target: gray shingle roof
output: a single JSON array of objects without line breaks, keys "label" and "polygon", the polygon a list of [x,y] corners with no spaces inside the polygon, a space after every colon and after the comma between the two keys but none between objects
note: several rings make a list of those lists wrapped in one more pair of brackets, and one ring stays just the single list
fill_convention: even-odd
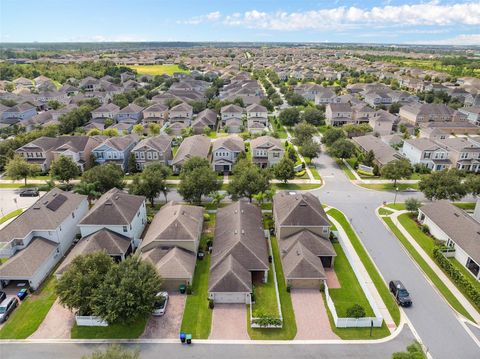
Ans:
[{"label": "gray shingle roof", "polygon": [[251,292],[252,288],[251,273],[246,269],[235,259],[233,255],[228,255],[221,263],[210,271],[209,282],[209,292]]},{"label": "gray shingle roof", "polygon": [[300,243],[298,241],[282,259],[282,261],[285,277],[288,279],[326,279],[325,272],[321,260]]},{"label": "gray shingle roof", "polygon": [[243,139],[237,135],[229,135],[231,136],[222,137],[215,140],[213,144],[212,150],[214,151],[220,148],[224,148],[231,151],[236,152],[243,152],[245,151],[245,147]]},{"label": "gray shingle roof", "polygon": [[172,166],[173,165],[177,164],[189,158],[194,157],[198,157],[207,158],[209,153],[211,142],[209,138],[205,136],[201,135],[195,135],[186,138],[183,140],[178,149],[172,162]]},{"label": "gray shingle roof", "polygon": [[300,193],[283,191],[275,195],[273,200],[275,217],[279,226],[294,226],[299,225],[307,227],[310,226],[329,226],[330,223],[324,210],[318,198],[309,192]]},{"label": "gray shingle roof", "polygon": [[297,243],[300,243],[311,252],[316,256],[336,256],[336,253],[330,240],[322,237],[312,232],[307,229],[305,229],[292,235],[281,239],[279,242],[280,249],[282,254],[283,255],[290,251]]},{"label": "gray shingle roof", "polygon": [[192,279],[195,269],[196,257],[194,253],[187,251],[178,247],[173,247],[171,248],[155,248],[146,252],[141,254],[142,259],[150,262],[156,269],[161,278],[168,279]]}]

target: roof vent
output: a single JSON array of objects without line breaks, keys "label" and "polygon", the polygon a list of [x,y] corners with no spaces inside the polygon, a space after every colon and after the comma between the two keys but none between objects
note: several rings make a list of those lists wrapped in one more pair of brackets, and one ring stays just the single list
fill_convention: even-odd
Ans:
[{"label": "roof vent", "polygon": [[112,204],[112,202],[108,201],[104,203],[106,204],[104,205],[111,206]]},{"label": "roof vent", "polygon": [[238,234],[238,230],[234,230],[234,234]]},{"label": "roof vent", "polygon": [[118,200],[119,198],[118,194],[116,197],[115,195],[115,200]]},{"label": "roof vent", "polygon": [[241,231],[242,236],[243,235],[245,234],[245,230],[243,228]]},{"label": "roof vent", "polygon": [[454,213],[455,216],[458,217],[459,217],[459,214],[458,213]]}]

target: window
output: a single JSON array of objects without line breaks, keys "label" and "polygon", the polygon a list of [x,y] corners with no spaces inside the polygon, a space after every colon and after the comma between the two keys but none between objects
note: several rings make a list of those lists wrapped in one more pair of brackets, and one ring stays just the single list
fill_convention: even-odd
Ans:
[{"label": "window", "polygon": [[468,157],[468,153],[464,152],[462,152],[461,155],[461,159],[467,159]]},{"label": "window", "polygon": [[127,226],[123,226],[123,232],[127,232],[128,231]]},{"label": "window", "polygon": [[480,266],[472,259],[469,257],[466,264],[466,267],[475,277],[478,276],[480,270]]},{"label": "window", "polygon": [[72,212],[71,216],[72,214],[72,218],[75,218],[75,212]]},{"label": "window", "polygon": [[424,158],[427,159],[431,158],[431,152],[425,152],[424,154]]}]

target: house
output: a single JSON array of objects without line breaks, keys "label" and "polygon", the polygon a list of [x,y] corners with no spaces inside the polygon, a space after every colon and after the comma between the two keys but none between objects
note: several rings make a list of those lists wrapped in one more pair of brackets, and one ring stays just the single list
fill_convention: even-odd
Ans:
[{"label": "house", "polygon": [[112,103],[108,103],[101,106],[91,111],[92,119],[93,120],[103,120],[108,119],[115,120],[120,110],[120,107]]},{"label": "house", "polygon": [[208,297],[216,303],[244,303],[249,304],[254,283],[267,282],[269,268],[268,255],[268,246],[263,227],[262,214],[259,207],[244,201],[239,201],[218,209],[216,219],[215,232],[213,242],[208,289]]},{"label": "house", "polygon": [[6,109],[3,111],[2,118],[3,121],[9,120],[8,121],[16,120],[19,121],[27,120],[31,118],[37,114],[35,106],[28,103],[23,103]]},{"label": "house", "polygon": [[208,137],[201,135],[196,135],[185,138],[180,145],[171,163],[174,173],[180,173],[181,168],[184,162],[190,158],[195,157],[208,158],[210,150],[211,141]]},{"label": "house", "polygon": [[133,103],[132,103],[119,110],[115,118],[117,122],[121,122],[136,123],[140,120],[141,120],[143,115],[142,112],[143,108]]},{"label": "house", "polygon": [[225,126],[227,121],[228,120],[234,118],[240,120],[241,120],[242,117],[244,112],[244,109],[237,105],[231,104],[229,105],[223,106],[221,109],[221,117],[222,125]]},{"label": "house", "polygon": [[243,132],[244,129],[243,120],[239,118],[228,118],[223,122],[223,127],[225,131],[226,132],[231,134],[234,133],[239,133]]},{"label": "house", "polygon": [[374,107],[382,105],[389,105],[393,103],[392,98],[388,92],[384,91],[373,91],[366,93],[364,97],[364,101],[371,106]]},{"label": "house", "polygon": [[212,165],[214,170],[219,173],[224,172],[231,172],[237,158],[240,153],[245,152],[245,147],[244,142],[242,138],[236,135],[231,135],[226,137],[222,137],[215,140],[212,147]]},{"label": "house", "polygon": [[151,263],[157,270],[163,280],[162,287],[167,290],[178,290],[181,285],[191,285],[193,278],[198,248],[202,231],[204,211],[204,207],[176,203],[171,201],[164,205],[155,216],[149,226],[142,243],[140,250],[142,259]]},{"label": "house", "polygon": [[404,158],[391,147],[385,143],[379,138],[372,135],[364,135],[366,136],[354,137],[353,136],[352,140],[362,151],[366,153],[370,151],[373,151],[375,155],[375,161],[378,166],[381,167],[392,161]]},{"label": "house", "polygon": [[314,97],[315,104],[318,105],[325,105],[331,103],[340,103],[341,101],[341,97],[337,95],[333,89],[329,88],[320,88],[322,89],[318,90]]},{"label": "house", "polygon": [[261,105],[257,104],[252,104],[246,108],[247,116],[247,127],[249,132],[256,133],[262,132],[268,129],[268,112],[267,108]]},{"label": "house", "polygon": [[156,103],[146,108],[142,111],[143,123],[147,124],[150,123],[156,123],[162,126],[168,118],[168,107],[160,103]]},{"label": "house", "polygon": [[325,116],[326,114],[326,124],[332,126],[340,126],[351,123],[354,123],[353,116],[353,111],[351,107],[348,103],[329,103],[326,107]]},{"label": "house", "polygon": [[459,112],[467,116],[467,120],[471,123],[477,126],[480,126],[480,106],[473,106],[469,107],[465,107],[458,109]]},{"label": "house", "polygon": [[78,222],[88,212],[88,204],[86,196],[64,191],[54,188],[38,200],[29,208],[2,229],[0,231],[0,258],[8,258],[0,267],[0,287],[9,281],[27,282],[32,289],[37,289],[60,260],[69,250],[79,230],[77,226]]},{"label": "house", "polygon": [[128,160],[130,152],[134,148],[138,141],[138,137],[135,135],[126,135],[128,136],[107,138],[103,143],[93,149],[92,153],[97,163],[102,164],[107,162],[111,162],[116,164],[120,166],[124,172],[127,170]]},{"label": "house", "polygon": [[166,135],[161,135],[147,138],[142,140],[132,149],[132,153],[135,155],[136,167],[137,169],[141,170],[150,163],[162,163],[168,165],[173,158],[172,147],[172,138]]},{"label": "house", "polygon": [[181,103],[171,108],[169,112],[169,119],[170,123],[180,122],[184,123],[188,126],[190,126],[193,115],[193,107],[190,105],[186,103]]},{"label": "house", "polygon": [[140,196],[128,194],[117,188],[113,188],[101,196],[87,214],[81,220],[78,224],[82,237],[86,237],[103,229],[111,231],[133,240],[134,248],[138,247],[142,233],[147,223],[146,205],[144,196]]},{"label": "house", "polygon": [[325,91],[325,88],[317,84],[304,84],[306,85],[301,85],[297,86],[294,90],[295,93],[299,94],[304,97],[307,101],[315,101],[317,95],[320,94],[327,94],[329,93]]},{"label": "house", "polygon": [[480,171],[480,146],[478,143],[466,138],[454,137],[456,138],[446,138],[442,140],[438,140],[437,143],[443,146],[448,150],[449,154],[449,158],[451,162],[453,167],[458,169],[476,173]]},{"label": "house", "polygon": [[275,232],[278,240],[281,258],[285,277],[286,285],[295,288],[314,288],[319,289],[326,279],[325,268],[332,270],[336,253],[330,240],[330,222],[318,198],[309,192],[302,193],[283,191],[277,193],[273,199],[273,215],[275,222]]},{"label": "house", "polygon": [[192,124],[193,132],[196,134],[203,134],[207,128],[215,132],[217,124],[217,116],[216,112],[210,109],[205,109],[198,114]]},{"label": "house", "polygon": [[408,121],[413,124],[418,124],[428,122],[449,122],[454,120],[455,110],[443,104],[433,104],[411,103],[413,104],[408,104],[401,107],[399,113],[400,118]]},{"label": "house", "polygon": [[[418,221],[427,226],[432,236],[441,241],[452,250],[454,250],[453,256],[475,279],[480,280],[480,223],[478,217],[472,216],[457,207],[448,201],[442,200],[425,204],[418,210]],[[451,251],[447,256],[452,256]]]},{"label": "house", "polygon": [[393,126],[397,119],[396,116],[384,110],[378,110],[374,115],[368,118],[368,124],[373,129],[373,133],[377,134],[381,136],[389,135],[392,131]]},{"label": "house", "polygon": [[274,138],[270,136],[260,136],[250,141],[250,147],[252,158],[252,162],[256,164],[262,168],[271,167],[275,165],[283,158],[285,153],[284,146],[281,140]]},{"label": "house", "polygon": [[18,78],[13,80],[12,82],[15,84],[16,88],[33,88],[34,86],[34,82],[30,79],[28,79],[24,77],[20,77]]},{"label": "house", "polygon": [[445,146],[442,146],[427,138],[416,138],[412,139],[406,139],[403,144],[402,153],[412,164],[421,164],[433,171],[439,171],[447,169],[451,166],[451,162],[448,157],[449,153]]}]

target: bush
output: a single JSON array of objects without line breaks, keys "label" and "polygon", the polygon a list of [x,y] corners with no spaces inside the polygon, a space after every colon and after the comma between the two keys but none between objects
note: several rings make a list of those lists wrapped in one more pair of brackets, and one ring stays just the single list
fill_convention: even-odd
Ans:
[{"label": "bush", "polygon": [[428,225],[424,224],[422,224],[421,227],[422,232],[426,234],[430,234],[430,231]]},{"label": "bush", "polygon": [[209,299],[209,309],[214,309],[214,303],[213,299]]},{"label": "bush", "polygon": [[295,173],[295,177],[300,177],[304,176],[306,172],[305,170],[301,170],[301,171]]},{"label": "bush", "polygon": [[191,286],[190,284],[186,286],[186,293],[187,295],[191,295],[192,293],[192,284]]},{"label": "bush", "polygon": [[260,316],[252,320],[252,324],[255,324],[261,326],[259,327],[277,326],[281,326],[283,321],[279,318],[263,315]]},{"label": "bush", "polygon": [[322,281],[319,288],[319,291],[323,293],[325,290],[325,283],[326,282]]},{"label": "bush", "polygon": [[204,221],[208,222],[208,220],[209,222],[211,217],[210,214],[206,213],[204,215]]},{"label": "bush", "polygon": [[415,198],[408,198],[405,200],[405,204],[406,210],[407,210],[411,212],[417,212],[421,205],[421,202]]},{"label": "bush", "polygon": [[289,294],[291,291],[291,286],[289,285],[286,286],[286,290]]},{"label": "bush", "polygon": [[366,314],[365,310],[362,306],[358,304],[354,304],[354,305],[348,308],[347,311],[347,317],[356,318],[362,318],[366,316]]}]

